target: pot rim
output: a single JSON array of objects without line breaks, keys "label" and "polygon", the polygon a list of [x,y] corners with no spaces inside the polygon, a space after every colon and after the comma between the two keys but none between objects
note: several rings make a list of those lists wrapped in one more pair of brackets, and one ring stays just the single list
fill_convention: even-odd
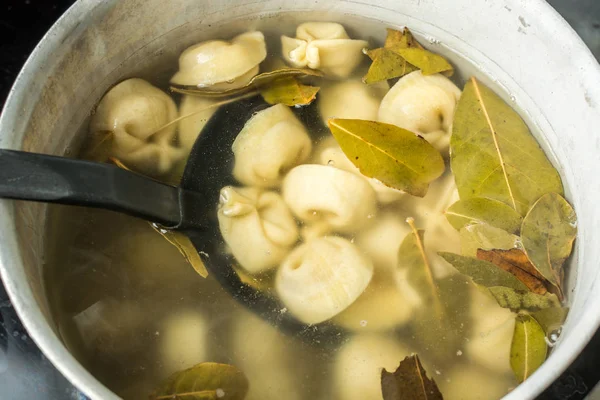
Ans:
[{"label": "pot rim", "polygon": [[[0,244],[0,276],[15,309],[24,326],[33,340],[42,352],[69,381],[86,395],[93,399],[120,399],[85,369],[71,354],[47,321],[35,299],[22,265],[22,259],[17,241],[14,216],[15,212],[13,200],[0,200],[0,224],[3,228]],[[47,55],[55,49],[73,33],[92,10],[100,7],[109,9],[112,2],[103,0],[77,0],[54,24],[35,47],[19,73],[9,93],[0,117],[0,147],[18,149],[21,137],[13,135],[17,121],[22,119],[19,108],[28,94],[28,89],[35,85],[36,71],[43,65]],[[549,360],[560,360],[557,366],[546,361],[527,381],[505,396],[504,400],[513,400],[536,397],[563,373],[578,356],[595,333],[600,323],[600,295],[588,300],[585,315],[569,330],[569,342],[562,341],[553,352]],[[595,57],[573,29],[552,6],[543,0],[529,0],[525,12],[544,24],[555,26],[562,33],[555,37],[583,60],[597,64]],[[594,104],[600,104],[600,90],[589,90],[588,95]],[[596,75],[596,82],[600,82],[600,65],[592,74]],[[593,283],[597,285],[597,278]]]}]

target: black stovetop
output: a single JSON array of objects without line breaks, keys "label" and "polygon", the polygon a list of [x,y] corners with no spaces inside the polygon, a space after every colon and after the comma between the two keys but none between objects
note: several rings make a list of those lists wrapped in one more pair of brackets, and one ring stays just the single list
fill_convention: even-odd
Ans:
[{"label": "black stovetop", "polygon": [[[81,400],[86,398],[65,379],[44,356],[33,342],[21,324],[2,285],[0,283],[0,399],[15,400],[51,400],[64,399]],[[0,11],[0,105],[3,104],[11,85],[30,52],[48,29],[73,2],[73,0],[1,0]],[[579,357],[554,385],[539,398],[552,400],[565,399],[575,400],[584,399],[600,379],[600,372],[598,367],[600,356],[600,332],[592,340],[583,352],[584,356]],[[600,58],[600,0],[550,0],[549,2],[563,15],[588,44],[596,56]]]}]

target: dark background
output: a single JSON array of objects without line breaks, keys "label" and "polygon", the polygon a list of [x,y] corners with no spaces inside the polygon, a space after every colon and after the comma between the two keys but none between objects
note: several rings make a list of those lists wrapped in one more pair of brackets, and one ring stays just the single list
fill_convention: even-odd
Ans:
[{"label": "dark background", "polygon": [[[61,376],[40,352],[21,325],[1,283],[0,286],[0,400],[82,399],[86,399]],[[50,27],[74,1],[70,0],[0,0],[0,105],[3,105],[12,83],[29,54]],[[600,379],[600,334],[597,334],[584,351],[582,356],[540,398],[549,400],[560,399],[576,400],[585,398]],[[600,58],[600,0],[550,0],[549,3],[555,7],[579,34],[597,57]],[[600,396],[589,396],[588,400],[593,397],[600,400]]]}]

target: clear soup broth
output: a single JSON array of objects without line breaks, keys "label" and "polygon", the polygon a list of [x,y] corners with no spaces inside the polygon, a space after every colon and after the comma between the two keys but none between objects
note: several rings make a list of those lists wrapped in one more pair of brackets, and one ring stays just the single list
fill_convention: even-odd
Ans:
[{"label": "clear soup broth", "polygon": [[[510,365],[517,311],[528,317],[541,309],[560,309],[560,303],[520,310],[501,307],[484,285],[479,287],[444,260],[437,252],[465,253],[464,239],[444,214],[460,197],[450,165],[448,148],[454,105],[449,120],[440,110],[440,139],[425,128],[420,133],[444,159],[444,172],[431,182],[423,198],[389,188],[349,170],[353,168],[325,124],[328,117],[379,119],[382,101],[404,77],[388,79],[367,87],[361,80],[372,63],[363,53],[349,74],[331,68],[335,77],[310,82],[321,88],[314,102],[305,106],[311,121],[302,127],[309,139],[307,154],[284,168],[273,184],[256,183],[264,191],[272,192],[287,205],[291,202],[281,185],[295,185],[287,173],[300,165],[308,164],[343,171],[332,180],[351,182],[345,190],[357,196],[356,185],[367,185],[369,193],[349,214],[364,212],[368,221],[341,223],[331,228],[326,209],[311,209],[300,194],[291,212],[296,229],[293,244],[284,244],[285,255],[262,262],[238,260],[236,267],[245,280],[275,296],[303,282],[277,286],[278,270],[293,249],[322,236],[340,238],[359,254],[370,272],[356,295],[331,316],[313,318],[310,310],[322,308],[318,299],[300,309],[292,302],[280,312],[291,312],[307,322],[333,324],[344,329],[339,337],[312,341],[279,332],[275,322],[263,320],[232,299],[210,275],[203,279],[188,263],[176,247],[163,238],[148,222],[107,211],[57,206],[50,206],[48,253],[45,278],[52,309],[63,340],[78,359],[99,380],[124,399],[147,399],[168,376],[205,361],[233,365],[244,373],[250,385],[245,399],[381,399],[380,370],[394,371],[405,357],[417,353],[429,377],[434,379],[445,399],[498,399],[518,385],[518,375]],[[261,71],[293,53],[282,54],[280,35],[296,39],[296,26],[311,20],[295,14],[233,23],[201,33],[190,32],[183,41],[146,66],[130,76],[144,79],[173,99],[175,108],[152,116],[155,129],[163,124],[207,106],[202,101],[184,106],[184,95],[169,92],[169,81],[178,71],[177,56],[189,45],[206,40],[230,40],[248,30],[262,31],[268,52],[260,64]],[[155,148],[138,152],[121,149],[110,156],[133,170],[167,182],[177,181],[195,137],[210,114],[199,112],[145,139],[142,131],[133,147],[150,142]],[[422,287],[411,281],[409,269],[397,265],[403,256],[399,248],[414,233],[406,218],[413,218],[415,229],[426,231],[421,244],[438,298],[437,306],[423,300]],[[416,33],[415,37],[424,47],[447,58],[455,68],[451,79],[438,76],[461,92],[471,75],[482,76],[473,65],[435,40]],[[378,22],[352,18],[345,31],[351,40],[367,40],[366,48],[374,49],[383,46],[386,32]],[[83,129],[87,138],[81,150],[81,158],[98,148],[97,134],[108,130],[97,122],[99,114],[113,115],[99,107]],[[240,255],[249,253],[231,232],[222,251]],[[148,117],[129,110],[119,116],[137,123]],[[550,329],[547,325],[544,333],[554,341],[562,319]],[[332,256],[332,263],[355,263]],[[299,210],[310,210],[313,216],[303,218]],[[436,317],[436,307],[443,309],[443,321]],[[327,21],[349,20],[328,14]],[[373,118],[364,117],[372,107],[376,111]],[[372,212],[361,209],[372,200]],[[227,79],[225,85],[236,85],[236,79]],[[431,102],[438,102],[439,95],[431,95]],[[226,205],[215,205],[215,214]],[[245,175],[240,181],[258,179]],[[509,96],[494,88],[504,99]],[[305,196],[319,197],[319,191]]]}]

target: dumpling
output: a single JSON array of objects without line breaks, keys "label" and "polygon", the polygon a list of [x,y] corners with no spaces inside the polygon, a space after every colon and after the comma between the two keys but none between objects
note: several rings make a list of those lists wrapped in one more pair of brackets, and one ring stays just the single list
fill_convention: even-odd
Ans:
[{"label": "dumpling", "polygon": [[[189,154],[198,136],[208,121],[218,108],[214,106],[216,101],[209,98],[185,95],[182,99],[180,106],[180,117],[189,116],[179,121],[178,139],[181,147]],[[199,112],[199,110],[204,110]]]},{"label": "dumpling", "polygon": [[422,136],[443,153],[447,153],[450,139],[452,122],[455,108],[461,94],[460,89],[447,78],[439,74],[425,76],[419,71],[414,71],[400,79],[389,91],[383,99],[380,106],[378,116],[379,121],[393,124]]},{"label": "dumpling", "polygon": [[322,87],[319,94],[318,106],[323,123],[327,126],[327,121],[331,118],[359,119],[377,121],[379,107],[382,99],[385,95],[389,88],[386,81],[372,85],[366,85],[359,79],[351,79],[343,81],[331,83]]},{"label": "dumpling", "polygon": [[259,71],[259,65],[266,57],[267,51],[264,36],[260,31],[251,31],[236,36],[231,41],[213,40],[204,42],[191,46],[182,53],[179,59],[179,71],[171,78],[171,84],[190,85],[200,87],[210,87],[214,90],[227,90],[245,86]]},{"label": "dumpling", "polygon": [[133,78],[123,81],[115,86],[106,93],[98,105],[90,123],[90,130],[93,135],[112,134],[113,143],[110,154],[121,161],[130,168],[147,175],[156,177],[167,174],[173,168],[174,164],[185,156],[184,151],[174,146],[174,142],[176,131],[176,124],[163,127],[178,117],[177,108],[173,100],[165,93],[142,79]]},{"label": "dumpling", "polygon": [[472,360],[485,367],[498,373],[507,373],[511,371],[510,362],[510,351],[515,323],[515,316],[510,310],[500,307],[491,296],[481,292],[478,288],[472,287],[471,315],[473,322],[472,337],[467,341],[465,355]]},{"label": "dumpling", "polygon": [[299,68],[307,67],[320,70],[326,74],[334,77],[343,78],[348,77],[363,59],[362,49],[368,46],[368,41],[350,39],[342,25],[336,23],[316,22],[308,22],[298,26],[296,32],[296,38],[281,36],[283,56],[288,63]]},{"label": "dumpling", "polygon": [[287,255],[298,239],[298,228],[295,221],[288,208],[279,194],[254,188],[236,188],[229,186],[221,188],[218,215],[219,227],[224,240],[241,267],[252,274],[263,272],[276,267]]},{"label": "dumpling", "polygon": [[169,315],[164,323],[163,328],[159,333],[160,342],[159,351],[162,363],[161,368],[164,372],[165,376],[191,367],[202,362],[209,361],[207,357],[208,349],[207,344],[208,324],[203,315],[193,310],[185,310],[172,315]]},{"label": "dumpling", "polygon": [[233,174],[236,179],[246,185],[262,187],[275,187],[279,185],[283,177],[289,170],[305,161],[310,155],[312,148],[312,142],[305,128],[289,108],[282,104],[278,104],[256,113],[245,125],[234,141],[232,148],[235,158]]},{"label": "dumpling", "polygon": [[332,319],[334,323],[354,332],[378,332],[391,330],[410,321],[413,310],[412,304],[408,301],[404,295],[393,283],[383,277],[377,277],[377,270],[375,276],[367,288],[360,297],[345,310]]},{"label": "dumpling", "polygon": [[388,371],[395,371],[403,359],[411,354],[410,350],[406,348],[397,340],[390,336],[371,334],[361,334],[353,337],[339,349],[334,367],[335,400],[382,400],[383,396],[381,392],[381,372],[384,368]]},{"label": "dumpling", "polygon": [[367,225],[377,212],[375,194],[365,179],[346,171],[329,166],[306,164],[293,168],[285,178],[282,187],[283,198],[297,217],[307,223],[327,222],[335,231],[347,233],[356,231]]},{"label": "dumpling", "polygon": [[383,204],[388,204],[396,201],[403,197],[406,192],[391,188],[376,179],[364,176],[359,170],[346,156],[333,137],[329,137],[321,141],[316,150],[313,158],[314,163],[332,166],[358,175],[366,179],[375,192],[378,201]]},{"label": "dumpling", "polygon": [[340,237],[327,236],[312,240],[297,247],[282,263],[277,273],[275,284],[276,291],[280,298],[291,313],[304,323],[311,324],[316,324],[332,318],[347,308],[358,298],[368,285],[373,275],[373,266],[371,261],[367,258],[348,240]]}]

